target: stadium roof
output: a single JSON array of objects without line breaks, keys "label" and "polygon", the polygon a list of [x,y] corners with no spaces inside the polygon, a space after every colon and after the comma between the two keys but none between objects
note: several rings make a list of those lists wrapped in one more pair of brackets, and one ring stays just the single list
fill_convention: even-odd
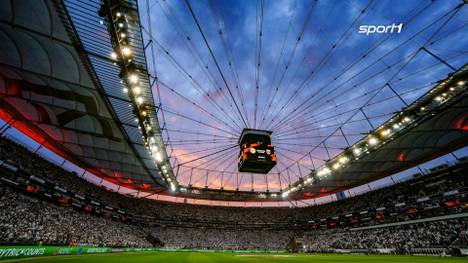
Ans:
[{"label": "stadium roof", "polygon": [[[114,96],[115,90],[121,90],[122,85],[118,76],[119,71],[108,58],[111,48],[105,46],[109,41],[107,32],[94,28],[91,18],[98,14],[93,11],[91,16],[87,16],[83,13],[77,14],[71,8],[66,12],[60,1],[35,1],[31,2],[15,1],[2,1],[2,18],[0,39],[2,47],[1,76],[2,109],[4,116],[11,115],[24,119],[30,134],[37,133],[37,137],[40,142],[46,141],[56,151],[100,176],[119,184],[153,190],[162,190],[162,181],[157,176],[158,170],[145,148],[131,112],[128,108],[129,100],[120,96]],[[81,20],[71,24],[69,18],[79,14]],[[90,48],[88,40],[91,36],[95,41]],[[80,25],[85,25],[86,32],[80,31]],[[79,5],[79,1],[70,1],[71,5]],[[84,6],[82,11],[94,6]],[[136,59],[144,60],[144,56]]]},{"label": "stadium roof", "polygon": [[[0,40],[1,116],[52,150],[111,182],[137,190],[188,197],[228,200],[270,200],[311,198],[339,191],[393,174],[467,145],[466,84],[466,45],[466,7],[457,3],[423,2],[406,3],[404,9],[389,11],[390,2],[363,1],[332,4],[318,2],[292,1],[280,4],[271,2],[159,1],[150,4],[146,1],[55,0],[51,1],[34,1],[32,6],[21,1],[3,1],[1,7]],[[272,141],[278,155],[278,165],[268,174],[239,173],[236,166],[238,149],[235,145],[243,128],[267,129],[273,132]],[[402,34],[361,35],[357,32],[359,25],[391,21],[404,23]],[[130,76],[136,71],[139,91],[137,95]],[[118,29],[123,18],[124,34]],[[125,48],[130,48],[131,58],[127,57]],[[376,22],[376,17],[386,18]]]}]

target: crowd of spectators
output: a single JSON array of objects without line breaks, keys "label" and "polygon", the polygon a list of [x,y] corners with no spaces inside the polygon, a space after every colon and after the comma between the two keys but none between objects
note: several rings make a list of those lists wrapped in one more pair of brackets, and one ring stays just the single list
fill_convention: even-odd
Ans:
[{"label": "crowd of spectators", "polygon": [[7,186],[0,185],[0,241],[5,244],[28,244],[42,242],[45,244],[66,245],[77,243],[81,245],[121,247],[149,247],[153,245],[146,240],[146,233],[137,226],[116,221],[108,220],[85,213],[77,211],[68,207],[63,207],[35,198],[25,195],[14,190]]},{"label": "crowd of spectators", "polygon": [[369,251],[375,249],[389,249],[403,253],[408,253],[412,250],[418,248],[448,248],[454,246],[461,246],[465,245],[468,228],[468,217],[446,220],[385,227],[359,230],[339,229],[329,230],[331,229],[308,232],[304,235],[304,243],[306,251],[328,251],[335,249],[364,250]]},{"label": "crowd of spectators", "polygon": [[[5,243],[26,242],[43,242],[47,244],[64,244],[72,242],[103,246],[151,246],[161,244],[167,247],[189,248],[236,249],[286,249],[294,238],[303,237],[309,249],[314,250],[320,248],[368,248],[372,245],[393,244],[395,248],[404,249],[411,246],[432,246],[434,240],[445,247],[449,244],[458,229],[466,228],[466,221],[462,221],[462,227],[458,228],[445,222],[429,223],[426,227],[417,225],[352,232],[349,228],[464,212],[468,208],[458,200],[466,197],[467,187],[466,169],[464,165],[459,165],[457,169],[449,169],[445,172],[421,176],[405,183],[401,183],[343,200],[323,205],[303,208],[264,208],[218,207],[184,204],[176,204],[143,199],[137,199],[109,191],[86,181],[75,174],[68,172],[9,140],[0,137],[0,162],[6,162],[25,173],[8,173],[0,169],[0,174],[19,182],[26,184],[30,183],[26,175],[33,175],[70,192],[88,197],[100,203],[101,207],[110,206],[123,211],[131,218],[130,222],[120,222],[119,218],[107,218],[83,211],[72,206],[63,206],[43,200],[32,194],[27,195],[0,183],[1,198],[0,203],[0,241]],[[424,235],[434,224],[444,229]],[[376,220],[376,209],[383,208],[384,218]],[[315,221],[320,226],[314,230],[310,229],[309,221]],[[357,224],[347,222],[349,214],[357,218]],[[416,243],[413,238],[405,238],[405,228],[408,233],[419,239]],[[331,219],[336,224],[331,230],[327,227]],[[457,200],[454,206],[447,206],[445,202]],[[417,213],[407,213],[407,207],[416,209]],[[74,202],[73,196],[69,195],[70,202]],[[454,195],[445,195],[452,191]],[[402,207],[395,205],[405,203]]]},{"label": "crowd of spectators", "polygon": [[158,227],[153,229],[154,235],[158,237],[165,246],[169,248],[187,248],[208,249],[231,250],[258,249],[283,250],[287,248],[289,243],[294,236],[294,232],[286,230],[255,230],[237,229],[211,228],[204,227],[198,228],[184,227]]}]

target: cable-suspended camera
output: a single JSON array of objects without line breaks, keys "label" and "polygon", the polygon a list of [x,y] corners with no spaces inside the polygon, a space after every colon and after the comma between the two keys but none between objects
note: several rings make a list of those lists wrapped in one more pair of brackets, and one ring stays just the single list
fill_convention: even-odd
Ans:
[{"label": "cable-suspended camera", "polygon": [[269,172],[277,163],[277,159],[274,147],[271,143],[271,131],[252,129],[244,129],[239,140],[240,152],[238,158],[238,168],[240,172],[262,173],[265,174]]}]

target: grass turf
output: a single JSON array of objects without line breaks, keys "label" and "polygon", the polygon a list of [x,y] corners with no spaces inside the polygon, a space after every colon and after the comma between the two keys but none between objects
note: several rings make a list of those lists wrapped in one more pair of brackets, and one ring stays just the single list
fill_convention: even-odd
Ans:
[{"label": "grass turf", "polygon": [[277,255],[267,254],[263,255],[245,254],[217,253],[183,252],[143,252],[139,253],[126,253],[106,254],[84,255],[62,256],[29,258],[12,260],[0,260],[1,263],[14,262],[45,263],[59,263],[63,262],[72,263],[84,262],[95,263],[123,263],[127,262],[136,263],[153,263],[157,262],[172,263],[191,263],[206,262],[210,263],[214,262],[229,263],[240,262],[238,263],[269,262],[278,262],[299,263],[304,262],[313,263],[318,262],[343,263],[366,262],[364,263],[383,262],[412,263],[427,262],[431,263],[448,262],[467,262],[467,258],[460,258],[421,256],[376,256],[354,255],[328,255],[322,254],[318,255],[298,254],[283,254]]}]

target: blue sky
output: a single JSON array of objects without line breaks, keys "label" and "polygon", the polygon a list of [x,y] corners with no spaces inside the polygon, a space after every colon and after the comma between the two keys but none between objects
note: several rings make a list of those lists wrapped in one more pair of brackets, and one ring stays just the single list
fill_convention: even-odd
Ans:
[{"label": "blue sky", "polygon": [[[465,6],[456,14],[434,35],[440,26],[449,18],[460,1],[311,1],[297,0],[259,1],[209,0],[189,1],[230,89],[234,99],[230,97],[228,88],[224,84],[185,1],[179,0],[153,0],[148,7],[145,0],[140,2],[141,21],[145,28],[144,38],[154,40],[154,50],[147,49],[150,72],[156,73],[161,81],[159,86],[160,98],[168,131],[165,135],[166,141],[172,141],[173,164],[190,162],[182,166],[179,178],[183,184],[205,185],[207,174],[210,187],[234,187],[239,179],[235,178],[237,148],[193,162],[190,161],[214,152],[213,148],[227,146],[235,143],[245,120],[250,128],[271,129],[279,157],[279,163],[266,178],[262,175],[240,174],[242,188],[249,190],[252,178],[257,189],[266,189],[266,180],[272,190],[289,183],[284,171],[289,170],[292,181],[312,168],[312,163],[303,156],[309,152],[315,157],[314,166],[320,165],[329,157],[322,144],[325,143],[332,158],[346,146],[344,138],[335,132],[340,126],[352,144],[372,129],[358,109],[364,105],[363,111],[371,118],[372,125],[377,126],[389,118],[393,112],[400,110],[405,105],[387,88],[378,88],[389,82],[409,104],[429,90],[434,82],[445,77],[451,70],[424,52],[420,52],[409,61],[410,57],[431,37],[432,44],[426,44],[427,48],[457,68],[466,63],[467,41],[466,36],[467,11]],[[358,34],[359,25],[390,25],[404,23],[401,34]],[[263,15],[261,49],[258,41],[263,2]],[[261,65],[257,68],[258,52]],[[280,179],[273,174],[281,173]],[[152,63],[154,56],[156,69]],[[149,22],[152,29],[149,34]]]},{"label": "blue sky", "polygon": [[[181,184],[191,183],[195,186],[234,189],[238,183],[241,190],[267,190],[276,191],[322,164],[347,146],[345,138],[336,129],[340,128],[352,144],[376,126],[384,122],[405,105],[384,84],[389,83],[409,104],[433,87],[435,82],[446,77],[451,70],[426,53],[417,50],[423,45],[457,69],[465,63],[468,50],[466,34],[468,18],[466,5],[455,13],[454,9],[461,1],[425,0],[409,1],[293,0],[189,0],[190,4],[211,48],[226,81],[226,86],[184,0],[139,0],[145,42],[153,41],[146,51],[150,73],[159,77],[160,82],[154,86],[155,101],[163,105],[158,117],[161,125],[165,128],[164,137],[174,168],[182,163],[178,178]],[[213,154],[221,149],[235,144],[243,127],[271,129],[279,161],[278,165],[267,175],[237,173],[236,160],[238,149],[234,148]],[[82,174],[83,170],[44,149],[14,129],[9,129],[4,133],[58,164]],[[357,34],[360,25],[386,25],[403,22],[402,34]],[[443,162],[455,160],[452,154],[421,165],[423,170]],[[394,176],[400,179],[419,171],[414,168]],[[390,183],[388,178],[371,184],[372,188]],[[100,179],[88,173],[86,177],[94,183],[102,183]],[[259,42],[260,14],[263,14],[261,46]],[[454,153],[459,157],[467,155],[467,147]],[[352,190],[352,193],[370,189],[365,185]],[[370,117],[371,125],[365,120],[360,108]],[[310,152],[313,162],[308,157],[304,158]]]}]

